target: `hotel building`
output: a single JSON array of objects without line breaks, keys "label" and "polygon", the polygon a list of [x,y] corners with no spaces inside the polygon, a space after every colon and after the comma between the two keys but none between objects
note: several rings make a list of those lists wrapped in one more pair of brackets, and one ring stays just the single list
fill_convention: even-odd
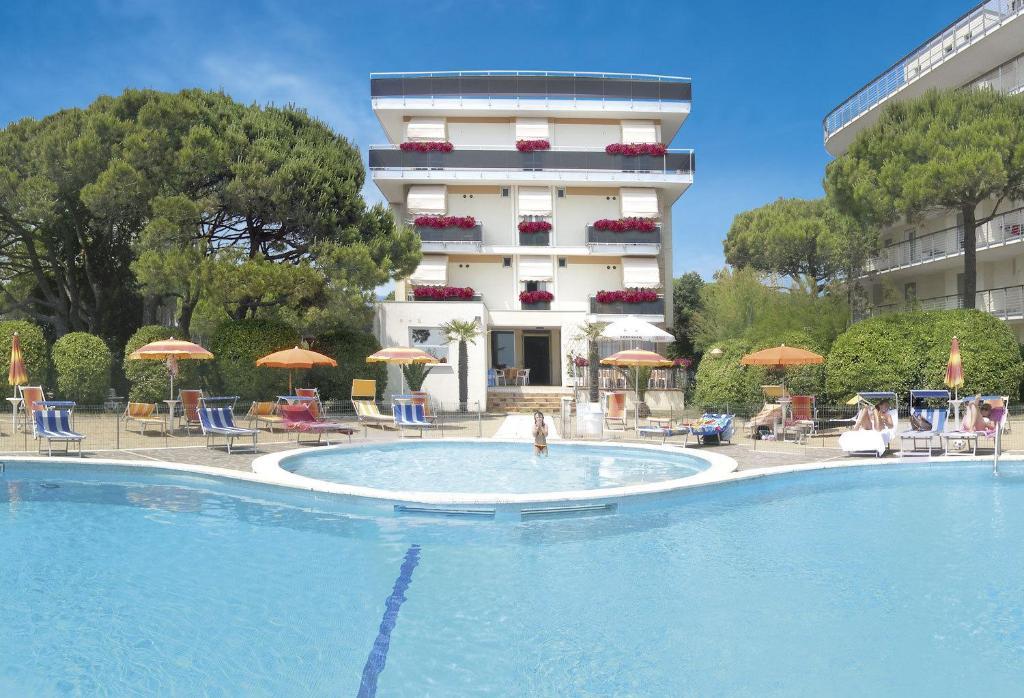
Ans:
[{"label": "hotel building", "polygon": [[[876,122],[884,106],[892,100],[913,98],[932,88],[995,89],[1012,95],[1024,90],[1024,0],[992,0],[973,8],[865,85],[824,118],[825,147],[833,156],[843,154],[859,131]],[[907,308],[946,309],[959,307],[963,282],[962,219],[952,212],[909,223],[902,222],[881,231],[882,251],[865,266],[870,294],[867,306],[858,311],[858,318]],[[1024,247],[1021,243],[1024,220],[1024,201],[1001,203],[997,217],[977,230],[977,263],[978,275],[976,307],[1008,321],[1024,341]],[[980,219],[991,214],[995,201],[981,205],[976,213]]]},{"label": "hotel building", "polygon": [[[477,320],[482,336],[469,349],[469,401],[497,408],[508,393],[545,395],[554,403],[575,384],[568,356],[587,353],[578,337],[582,323],[635,315],[661,326],[671,325],[672,205],[693,181],[694,152],[667,148],[691,110],[691,82],[686,78],[650,75],[499,71],[487,72],[372,74],[371,104],[390,143],[369,148],[369,165],[373,180],[403,222],[414,227],[421,239],[423,260],[411,277],[397,281],[394,300],[379,304],[375,327],[382,345],[418,346],[448,361],[430,374],[425,385],[445,409],[457,406],[456,350],[443,339],[439,327],[449,319]],[[502,386],[490,369],[523,368],[517,386]],[[394,368],[388,385],[398,386],[400,376]]]}]

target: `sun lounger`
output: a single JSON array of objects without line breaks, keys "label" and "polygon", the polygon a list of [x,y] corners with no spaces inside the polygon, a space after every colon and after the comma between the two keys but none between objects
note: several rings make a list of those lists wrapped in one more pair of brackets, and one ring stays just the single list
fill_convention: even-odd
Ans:
[{"label": "sun lounger", "polygon": [[731,439],[734,433],[734,415],[706,413],[689,427],[687,438],[683,445],[688,444],[689,436],[695,436],[699,445],[706,445],[709,439],[714,439],[714,443],[731,443]]},{"label": "sun lounger", "polygon": [[766,402],[758,413],[745,423],[745,428],[751,437],[755,438],[759,432],[770,432],[774,429],[774,425],[781,421],[782,415],[782,406],[776,403],[772,403]]},{"label": "sun lounger", "polygon": [[256,452],[258,430],[238,427],[234,424],[232,409],[225,407],[210,408],[202,407],[197,409],[197,414],[202,432],[207,438],[207,447],[210,447],[213,439],[218,436],[225,437],[228,454],[232,452],[234,440],[238,438],[252,438],[252,451]]},{"label": "sun lounger", "polygon": [[639,428],[638,433],[640,437],[653,438],[660,438],[663,445],[668,439],[675,436],[688,436],[691,429],[687,426],[673,427],[669,426],[663,427],[649,426]]},{"label": "sun lounger", "polygon": [[839,442],[840,449],[848,454],[865,453],[873,453],[880,457],[884,454],[895,435],[899,433],[899,425],[897,411],[896,394],[891,392],[865,392],[858,393],[858,397],[869,404],[876,404],[882,400],[889,400],[892,406],[889,413],[892,417],[893,425],[892,429],[876,430],[851,430],[840,435]]},{"label": "sun lounger", "polygon": [[626,395],[622,392],[611,392],[606,394],[605,428],[610,431],[616,431],[623,432],[627,430],[626,417]]},{"label": "sun lounger", "polygon": [[[296,443],[320,443],[323,436],[333,433],[347,435],[350,442],[356,430],[338,421],[318,420],[312,413],[308,405],[302,404],[295,405],[280,405],[280,410],[283,421],[283,425],[285,429],[296,433]],[[315,442],[301,442],[302,434],[315,434],[317,438]],[[329,437],[326,443],[330,444]]]},{"label": "sun lounger", "polygon": [[275,426],[281,426],[285,420],[278,412],[278,403],[267,401],[253,401],[246,415],[249,420],[249,424],[257,429],[259,428],[261,422],[269,426],[271,433],[274,433]]},{"label": "sun lounger", "polygon": [[192,427],[200,427],[198,412],[203,395],[203,391],[199,389],[181,389],[179,392],[179,400],[181,404],[181,425],[184,426],[188,434],[191,434]]},{"label": "sun lounger", "polygon": [[396,399],[392,406],[393,416],[395,425],[399,428],[400,436],[404,437],[405,428],[418,429],[422,438],[424,429],[432,428],[433,424],[426,419],[422,403],[413,402],[410,398],[405,399]]},{"label": "sun lounger", "polygon": [[33,412],[33,438],[40,442],[39,447],[40,453],[42,448],[42,441],[46,439],[48,455],[52,457],[52,442],[64,442],[66,446],[65,453],[69,452],[71,442],[78,444],[78,456],[82,456],[81,442],[85,439],[84,435],[74,431],[71,426],[71,409],[40,409]]},{"label": "sun lounger", "polygon": [[157,413],[157,403],[128,402],[123,416],[125,421],[125,428],[128,429],[132,423],[137,423],[140,428],[140,434],[145,434],[148,427],[155,426],[162,434],[166,434],[167,421]]},{"label": "sun lounger", "polygon": [[34,412],[44,408],[39,404],[45,400],[43,388],[38,386],[22,386],[17,390],[22,400],[21,408],[23,412],[23,418],[22,424],[26,431],[29,425],[34,424],[33,417]]},{"label": "sun lounger", "polygon": [[[911,443],[910,451],[917,451],[922,441],[930,456],[932,449],[932,442],[936,441],[939,448],[942,448],[942,434],[950,430],[949,411],[949,405],[950,393],[945,390],[912,390],[910,394],[911,402],[911,413],[917,418],[927,421],[932,427],[927,430],[914,430],[913,428],[899,432],[901,457],[905,454],[907,441]],[[945,403],[937,406],[928,407],[921,404],[925,400],[936,400]]]},{"label": "sun lounger", "polygon": [[395,427],[395,421],[393,415],[381,413],[375,401],[376,397],[376,381],[371,379],[352,379],[351,400],[358,422],[364,426],[364,430],[371,425],[382,429]]},{"label": "sun lounger", "polygon": [[[972,455],[977,455],[977,450],[982,440],[991,441],[993,449],[997,449],[997,432],[1005,433],[1009,431],[1008,412],[1009,396],[982,396],[981,400],[992,405],[992,411],[990,417],[995,426],[991,429],[981,430],[972,430],[964,429],[964,424],[958,425],[958,429],[945,432],[941,437],[946,455],[950,455],[950,449],[962,450],[962,446],[972,446]],[[966,402],[971,402],[970,398]]]},{"label": "sun lounger", "polygon": [[321,418],[324,413],[323,406],[320,397],[318,388],[295,388],[295,396],[309,399],[308,405],[311,413],[315,419]]}]

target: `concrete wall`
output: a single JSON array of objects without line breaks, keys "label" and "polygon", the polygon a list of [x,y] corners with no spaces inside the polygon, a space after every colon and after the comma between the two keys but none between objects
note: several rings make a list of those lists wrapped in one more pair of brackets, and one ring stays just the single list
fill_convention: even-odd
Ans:
[{"label": "concrete wall", "polygon": [[589,124],[579,120],[565,119],[556,121],[553,125],[553,145],[565,147],[602,148],[610,144],[621,142],[621,122],[610,120],[588,120]]},{"label": "concrete wall", "polygon": [[576,256],[566,258],[567,266],[563,268],[556,268],[555,299],[552,309],[590,313],[589,298],[601,290],[615,290],[621,288],[622,280],[621,260],[617,257],[583,257]]},{"label": "concrete wall", "polygon": [[483,301],[490,310],[519,310],[517,281],[514,272],[514,267],[503,267],[500,256],[459,255],[449,257],[449,282],[451,286],[470,287],[483,296]]},{"label": "concrete wall", "polygon": [[554,224],[555,244],[562,246],[582,246],[586,244],[586,227],[596,220],[604,218],[619,218],[621,214],[621,205],[618,188],[596,187],[567,187],[565,198],[555,198]]},{"label": "concrete wall", "polygon": [[516,221],[514,215],[514,197],[511,191],[508,197],[500,197],[500,186],[448,186],[448,214],[454,216],[473,216],[483,227],[483,241],[485,245],[516,245]]},{"label": "concrete wall", "polygon": [[449,119],[447,123],[448,138],[456,147],[476,145],[489,146],[514,143],[514,127],[510,119],[500,118],[487,120],[484,116],[471,120]]}]

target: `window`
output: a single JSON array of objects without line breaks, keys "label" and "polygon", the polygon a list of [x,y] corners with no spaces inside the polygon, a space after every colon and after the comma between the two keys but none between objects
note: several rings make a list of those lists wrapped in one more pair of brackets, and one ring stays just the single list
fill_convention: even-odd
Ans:
[{"label": "window", "polygon": [[548,119],[544,118],[530,117],[518,117],[515,122],[515,136],[516,140],[550,140]]},{"label": "window", "polygon": [[523,290],[529,292],[546,291],[548,286],[547,282],[530,280],[531,281],[523,281]]},{"label": "window", "polygon": [[412,117],[407,124],[407,137],[410,140],[423,141],[442,141],[446,139],[445,119],[442,117]]},{"label": "window", "polygon": [[551,191],[549,187],[529,186],[520,186],[518,190],[518,207],[520,216],[550,216],[552,212],[552,206]]},{"label": "window", "polygon": [[500,190],[500,195],[502,198],[506,198],[510,197],[510,187],[505,186],[507,187],[501,187]]},{"label": "window", "polygon": [[513,331],[493,331],[491,334],[491,365],[495,368],[515,367],[515,335]]},{"label": "window", "polygon": [[565,198],[566,196],[566,191],[564,187],[558,187],[560,188],[556,188],[556,194],[557,198]]},{"label": "window", "polygon": [[411,347],[424,351],[434,356],[443,362],[447,362],[449,351],[449,345],[442,330],[437,327],[418,328],[410,326],[409,331]]},{"label": "window", "polygon": [[559,268],[566,268],[567,266],[567,258],[563,257],[559,257],[558,260],[558,264]]},{"label": "window", "polygon": [[407,197],[407,210],[410,215],[444,215],[447,211],[447,189],[445,185],[411,185]]},{"label": "window", "polygon": [[512,258],[510,257],[503,257],[502,262],[502,266],[505,268],[510,268],[512,265]]},{"label": "window", "polygon": [[623,120],[621,125],[622,137],[622,143],[653,143],[657,142],[657,133],[656,126],[653,120]]}]

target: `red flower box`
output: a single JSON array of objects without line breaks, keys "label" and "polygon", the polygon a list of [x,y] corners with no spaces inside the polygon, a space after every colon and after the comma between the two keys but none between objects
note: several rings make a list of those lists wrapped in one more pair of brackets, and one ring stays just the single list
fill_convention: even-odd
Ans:
[{"label": "red flower box", "polygon": [[552,224],[547,221],[523,221],[518,224],[518,229],[520,233],[538,233],[547,232],[552,229]]},{"label": "red flower box", "polygon": [[411,141],[401,143],[399,147],[403,151],[426,152],[440,152],[446,153],[454,151],[454,146],[451,142],[443,141]]},{"label": "red flower box", "polygon": [[554,298],[553,294],[548,291],[522,291],[519,295],[519,300],[525,304],[531,304],[547,302],[551,302]]},{"label": "red flower box", "polygon": [[452,228],[457,228],[466,229],[473,228],[476,224],[474,216],[453,216],[431,215],[417,216],[414,220],[415,226],[439,229]]},{"label": "red flower box", "polygon": [[607,154],[630,156],[634,157],[639,156],[662,156],[666,154],[667,148],[664,144],[658,143],[647,143],[631,144],[615,143],[607,145],[605,150]]},{"label": "red flower box", "polygon": [[598,291],[594,299],[600,304],[624,303],[631,304],[643,303],[656,301],[658,298],[656,291],[649,289],[629,289],[609,291]]},{"label": "red flower box", "polygon": [[444,301],[445,300],[472,300],[474,296],[474,290],[470,287],[430,286],[421,286],[413,289],[414,298],[419,299]]},{"label": "red flower box", "polygon": [[528,139],[524,140],[516,140],[516,148],[521,152],[531,152],[550,149],[551,145],[549,141],[545,139]]},{"label": "red flower box", "polygon": [[578,356],[574,360],[574,365],[581,368],[589,366],[589,361],[586,357]]},{"label": "red flower box", "polygon": [[657,224],[653,219],[641,218],[623,218],[619,219],[600,219],[595,221],[593,225],[595,229],[615,232],[619,233],[632,231],[645,232],[655,232],[657,229]]}]

